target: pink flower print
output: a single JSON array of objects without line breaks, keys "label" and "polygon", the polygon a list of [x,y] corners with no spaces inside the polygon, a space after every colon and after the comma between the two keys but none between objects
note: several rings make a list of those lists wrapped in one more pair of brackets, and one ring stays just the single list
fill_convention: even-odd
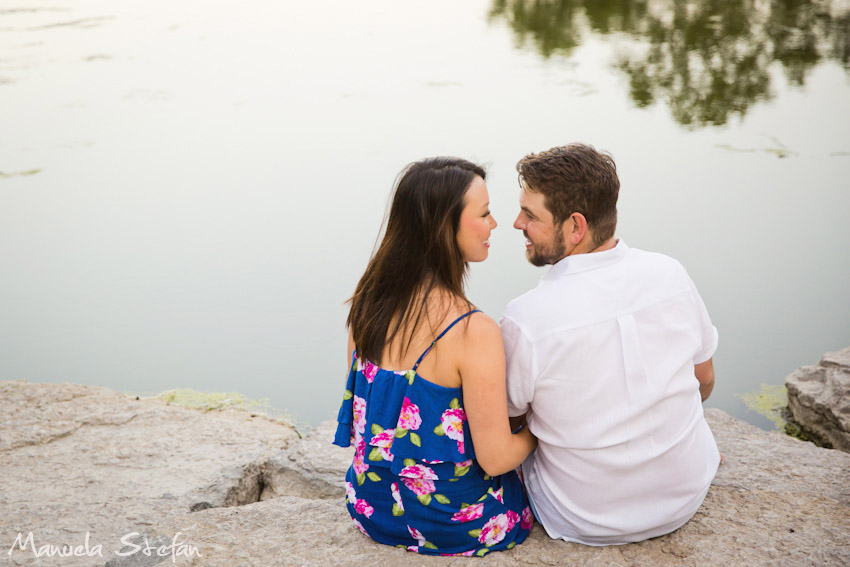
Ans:
[{"label": "pink flower print", "polygon": [[465,557],[469,557],[473,556],[476,550],[472,549],[465,552],[452,554],[446,554],[442,553],[439,555],[444,556],[452,556]]},{"label": "pink flower print", "polygon": [[403,468],[399,473],[399,476],[411,478],[415,478],[431,480],[437,480],[439,479],[436,473],[430,468],[424,465],[419,464],[415,464]]},{"label": "pink flower print", "polygon": [[471,459],[461,462],[455,462],[455,466],[459,468],[461,468],[468,467],[472,465],[472,460]]},{"label": "pink flower print", "polygon": [[395,429],[386,429],[378,434],[373,436],[370,444],[374,446],[390,448],[392,444],[394,439]]},{"label": "pink flower print", "polygon": [[366,401],[362,398],[355,395],[353,398],[353,412],[354,424],[353,424],[355,431],[358,435],[357,438],[365,432],[366,420],[365,414],[366,412]]},{"label": "pink flower print", "polygon": [[478,538],[479,542],[489,547],[502,541],[514,526],[519,519],[519,515],[512,511],[508,511],[507,513],[498,515],[490,518],[482,529]]},{"label": "pink flower print", "polygon": [[520,521],[520,515],[515,512],[509,509],[506,513],[507,518],[508,517],[509,523],[508,532]]},{"label": "pink flower print", "polygon": [[395,429],[386,429],[377,435],[373,436],[370,445],[378,447],[382,458],[387,461],[391,462],[393,460],[393,456],[390,451],[394,440]]},{"label": "pink flower print", "polygon": [[362,499],[358,499],[354,505],[355,511],[360,514],[365,515],[368,519],[374,513],[374,509],[367,501]]},{"label": "pink flower print", "polygon": [[466,507],[452,515],[452,521],[463,522],[467,522],[475,520],[483,516],[484,503],[478,503]]},{"label": "pink flower print", "polygon": [[372,383],[377,372],[378,371],[378,367],[369,361],[361,360],[358,368],[362,373],[367,380],[368,383]]},{"label": "pink flower print", "polygon": [[464,443],[463,424],[466,420],[465,411],[461,408],[453,408],[444,411],[441,416],[441,424],[446,436],[458,442],[458,451],[464,454]]},{"label": "pink flower print", "polygon": [[411,536],[418,541],[418,545],[421,546],[425,545],[426,541],[425,537],[416,529],[408,525],[407,527],[409,532]]},{"label": "pink flower print", "polygon": [[495,498],[501,503],[503,503],[503,487],[497,491],[493,491],[492,487],[488,489],[488,494],[489,494]]},{"label": "pink flower print", "polygon": [[391,489],[392,497],[397,505],[400,511],[404,512],[404,507],[402,502],[397,483],[391,483]]},{"label": "pink flower print", "polygon": [[357,529],[365,535],[369,535],[365,529],[362,525],[357,519],[353,519],[353,521]]},{"label": "pink flower print", "polygon": [[418,496],[424,496],[435,492],[436,488],[434,482],[430,480],[417,478],[402,478],[402,482],[408,489],[412,491]]},{"label": "pink flower print", "polygon": [[364,458],[366,442],[361,438],[356,447],[356,448],[353,460],[353,467],[356,475],[364,474],[369,469],[369,465],[365,463]]},{"label": "pink flower print", "polygon": [[450,438],[456,440],[462,439],[463,435],[463,424],[466,420],[465,411],[461,408],[451,408],[444,411],[441,416],[441,424],[446,435]]},{"label": "pink flower print", "polygon": [[533,514],[531,508],[527,506],[523,509],[521,520],[521,529],[526,530],[531,528],[533,524]]},{"label": "pink flower print", "polygon": [[353,506],[356,503],[357,499],[355,491],[353,484],[346,481],[345,483],[346,487],[346,492],[348,500]]},{"label": "pink flower print", "polygon": [[405,429],[413,431],[418,429],[422,422],[420,415],[420,411],[418,406],[410,402],[409,398],[405,396],[399,418],[397,428]]}]

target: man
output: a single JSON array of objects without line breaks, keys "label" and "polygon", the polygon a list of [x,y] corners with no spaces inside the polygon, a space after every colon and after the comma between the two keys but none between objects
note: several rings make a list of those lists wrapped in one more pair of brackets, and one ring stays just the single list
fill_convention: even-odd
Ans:
[{"label": "man", "polygon": [[721,459],[700,405],[710,395],[714,381],[712,358],[718,338],[701,298],[684,268],[674,258],[630,248],[615,236],[619,183],[613,158],[586,145],[574,144],[523,157],[517,166],[521,185],[520,212],[513,226],[525,234],[527,259],[536,266],[553,264],[538,286],[509,303],[501,322],[506,351],[508,404],[511,417],[525,416],[529,428],[539,441],[538,449],[521,465],[524,479],[536,516],[551,537],[591,545],[624,544],[666,534],[686,523],[701,505]]}]

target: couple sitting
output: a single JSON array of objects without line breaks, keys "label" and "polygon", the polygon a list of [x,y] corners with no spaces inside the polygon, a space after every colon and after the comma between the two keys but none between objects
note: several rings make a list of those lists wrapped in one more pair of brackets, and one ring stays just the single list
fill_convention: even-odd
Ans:
[{"label": "couple sitting", "polygon": [[356,449],[346,480],[348,509],[357,527],[377,542],[435,555],[479,555],[511,548],[525,540],[536,517],[550,537],[591,545],[623,544],[666,534],[685,524],[700,507],[721,459],[700,406],[712,390],[717,333],[690,278],[677,260],[631,248],[614,236],[619,185],[613,158],[588,146],[575,144],[524,157],[519,163],[520,211],[513,225],[525,234],[527,259],[536,266],[554,264],[537,287],[509,303],[500,325],[474,307],[463,291],[468,263],[487,259],[490,233],[497,223],[490,212],[484,169],[458,158],[431,158],[409,165],[396,187],[384,237],[351,298],[348,350],[349,372],[334,443]]}]

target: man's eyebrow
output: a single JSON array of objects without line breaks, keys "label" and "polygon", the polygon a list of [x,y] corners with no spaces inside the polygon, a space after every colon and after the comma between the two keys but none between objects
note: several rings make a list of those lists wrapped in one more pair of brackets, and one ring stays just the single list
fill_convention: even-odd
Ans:
[{"label": "man's eyebrow", "polygon": [[521,210],[530,216],[535,216],[526,206],[522,206],[521,204]]}]

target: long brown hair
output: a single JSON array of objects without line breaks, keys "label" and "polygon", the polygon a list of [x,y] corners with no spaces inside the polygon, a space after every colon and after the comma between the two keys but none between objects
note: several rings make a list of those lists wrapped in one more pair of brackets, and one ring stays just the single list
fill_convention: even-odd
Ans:
[{"label": "long brown hair", "polygon": [[435,157],[412,163],[403,170],[395,189],[384,236],[360,280],[350,301],[351,307],[347,320],[359,357],[380,362],[385,347],[401,332],[406,340],[402,348],[402,356],[406,353],[424,317],[427,321],[429,295],[435,291],[445,291],[472,308],[464,292],[464,282],[468,267],[456,241],[461,213],[465,205],[465,195],[475,176],[486,177],[483,167],[462,159],[451,157]]}]

